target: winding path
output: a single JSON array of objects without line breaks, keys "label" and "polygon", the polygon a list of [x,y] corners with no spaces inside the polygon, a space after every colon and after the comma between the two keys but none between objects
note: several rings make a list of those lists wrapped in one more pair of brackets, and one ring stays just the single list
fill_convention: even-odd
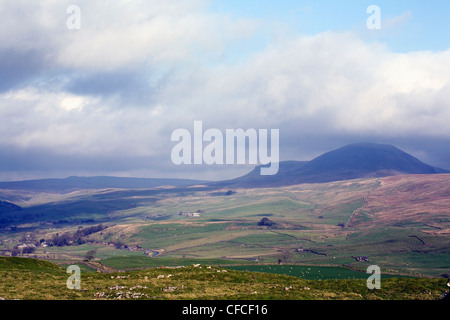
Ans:
[{"label": "winding path", "polygon": [[348,227],[352,219],[363,209],[368,205],[368,196],[365,196],[363,200],[364,200],[364,202],[363,206],[360,207],[353,211],[353,212],[346,223],[345,223],[344,227]]}]

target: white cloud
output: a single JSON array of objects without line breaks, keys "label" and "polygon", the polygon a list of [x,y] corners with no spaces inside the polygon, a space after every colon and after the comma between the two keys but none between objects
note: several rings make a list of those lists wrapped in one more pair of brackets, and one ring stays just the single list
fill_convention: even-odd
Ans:
[{"label": "white cloud", "polygon": [[145,109],[127,108],[117,108],[112,101],[102,100],[60,92],[51,92],[30,88],[26,88],[15,91],[11,91],[0,96],[0,115],[6,124],[0,128],[2,138],[0,144],[25,148],[39,148],[52,149],[56,152],[62,154],[94,155],[115,154],[126,152],[131,154],[152,156],[158,151],[158,140],[152,142],[160,125],[155,120],[162,112],[159,107]]},{"label": "white cloud", "polygon": [[[326,32],[311,36],[293,35],[275,38],[264,50],[256,52],[234,64],[220,60],[223,53],[243,39],[250,39],[258,34],[258,21],[234,20],[225,15],[212,14],[207,11],[207,1],[81,1],[82,19],[81,30],[75,31],[65,29],[66,7],[71,1],[40,1],[41,6],[18,0],[0,24],[0,40],[5,48],[24,50],[32,48],[45,57],[46,63],[53,62],[51,68],[30,78],[36,80],[0,94],[0,116],[4,124],[0,128],[0,145],[53,149],[60,154],[97,155],[124,155],[163,158],[170,153],[170,132],[179,127],[191,127],[194,120],[203,120],[205,127],[226,128],[278,128],[286,144],[295,144],[299,136],[333,136],[337,134],[360,136],[408,136],[415,135],[450,138],[450,50],[439,52],[426,51],[397,54],[381,44],[365,42],[355,33]],[[107,95],[75,93],[67,89],[79,73],[122,75],[125,71],[138,74],[138,79],[149,78],[148,87],[128,88],[130,96],[143,96],[139,103],[117,98],[120,93]],[[14,29],[15,21],[32,12],[37,14]],[[65,79],[55,86],[54,72]],[[3,10],[10,1],[0,1]],[[287,122],[293,127],[283,127]]]},{"label": "white cloud", "polygon": [[[168,137],[159,135],[157,128],[168,127],[175,128],[192,124],[193,120],[203,120],[206,126],[224,128],[242,127],[253,128],[276,128],[283,122],[296,119],[301,123],[319,124],[303,130],[331,132],[335,131],[362,134],[406,134],[441,135],[450,136],[450,128],[447,124],[450,80],[450,52],[422,52],[407,54],[395,54],[380,46],[365,43],[352,34],[326,33],[314,36],[297,38],[274,44],[265,51],[256,54],[245,62],[234,66],[203,67],[170,80],[155,93],[156,104],[141,107],[121,106],[114,99],[75,95],[67,92],[51,92],[30,87],[3,94],[4,110],[8,108],[6,102],[16,105],[27,104],[30,108],[24,116],[21,112],[22,132],[9,141],[20,145],[43,144],[48,146],[63,147],[78,152],[97,152],[128,149],[151,154],[163,149]],[[161,148],[153,148],[148,139]]]},{"label": "white cloud", "polygon": [[[380,45],[365,43],[354,34],[329,32],[309,37],[301,37],[274,44],[268,49],[253,56],[244,64],[223,68],[202,69],[194,76],[179,83],[169,84],[159,95],[167,105],[184,105],[179,112],[188,111],[181,119],[192,121],[200,117],[217,125],[275,126],[293,118],[302,121],[322,123],[321,115],[327,114],[330,121],[326,123],[327,127],[316,127],[315,130],[373,134],[399,134],[450,135],[450,129],[447,125],[448,103],[443,98],[450,82],[450,52],[419,52],[407,54],[397,54]],[[427,116],[435,116],[434,120],[421,117],[423,110],[428,110]],[[173,121],[177,121],[177,113],[174,113]]]},{"label": "white cloud", "polygon": [[91,70],[111,70],[139,65],[144,66],[183,64],[197,60],[196,56],[200,53],[202,59],[219,55],[227,44],[231,41],[251,36],[255,31],[256,22],[245,19],[234,21],[223,15],[213,14],[207,14],[206,10],[208,2],[199,0],[187,1],[153,1],[117,2],[119,1],[98,2],[88,1],[80,5],[82,12],[82,25],[79,31],[69,33],[70,40],[61,49],[58,55],[57,62],[63,66],[74,68],[85,68]]},{"label": "white cloud", "polygon": [[411,11],[409,10],[404,13],[398,16],[392,17],[393,18],[388,18],[383,21],[383,29],[387,29],[392,31],[392,29],[394,29],[404,25],[409,21],[410,21],[413,15]]}]

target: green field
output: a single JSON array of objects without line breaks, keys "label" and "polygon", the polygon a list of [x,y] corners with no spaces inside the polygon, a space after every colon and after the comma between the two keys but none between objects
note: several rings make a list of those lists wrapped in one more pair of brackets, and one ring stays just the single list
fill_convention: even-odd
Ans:
[{"label": "green field", "polygon": [[129,256],[125,257],[114,257],[101,260],[101,263],[107,266],[114,268],[118,270],[127,270],[140,269],[164,267],[168,267],[187,266],[201,263],[205,265],[213,265],[220,266],[234,264],[244,264],[247,262],[238,260],[214,259],[203,259],[181,258],[172,258],[167,256],[158,258],[151,258],[140,256]]},{"label": "green field", "polygon": [[[244,271],[283,274],[297,277],[308,280],[352,279],[367,279],[370,275],[365,272],[353,270],[343,267],[314,266],[292,265],[240,265],[238,266],[227,266],[228,269]],[[383,279],[403,277],[398,275],[382,274]]]},{"label": "green field", "polygon": [[[446,289],[446,279],[432,278],[382,278],[381,289],[368,290],[365,279],[340,279],[310,280],[284,274],[240,271],[214,265],[189,265],[181,267],[149,268],[143,270],[106,273],[89,272],[83,269],[80,275],[81,290],[69,289],[66,283],[69,276],[64,268],[45,261],[26,258],[12,258],[0,257],[0,299],[46,300],[192,300],[196,299],[259,300],[342,300],[346,299],[359,300],[439,300]],[[331,275],[342,271],[321,268],[316,270]]]}]

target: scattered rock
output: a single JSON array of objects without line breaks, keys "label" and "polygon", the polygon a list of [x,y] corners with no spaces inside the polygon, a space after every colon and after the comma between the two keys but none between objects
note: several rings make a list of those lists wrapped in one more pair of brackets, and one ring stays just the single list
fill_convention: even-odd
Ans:
[{"label": "scattered rock", "polygon": [[110,287],[109,286],[109,290],[120,290],[128,288],[125,286],[114,285],[116,286]]}]

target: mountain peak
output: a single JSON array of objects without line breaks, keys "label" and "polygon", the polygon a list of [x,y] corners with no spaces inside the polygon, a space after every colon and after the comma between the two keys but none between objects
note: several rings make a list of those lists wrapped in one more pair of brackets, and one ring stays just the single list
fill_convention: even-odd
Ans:
[{"label": "mountain peak", "polygon": [[334,150],[325,153],[308,162],[304,162],[288,161],[280,163],[280,169],[278,174],[274,176],[257,176],[253,171],[242,177],[220,183],[222,185],[250,187],[248,186],[259,187],[290,185],[304,183],[317,183],[356,179],[360,178],[381,177],[403,174],[428,174],[445,173],[449,171],[437,168],[424,163],[418,159],[392,145],[369,142],[359,142],[346,145]]}]

